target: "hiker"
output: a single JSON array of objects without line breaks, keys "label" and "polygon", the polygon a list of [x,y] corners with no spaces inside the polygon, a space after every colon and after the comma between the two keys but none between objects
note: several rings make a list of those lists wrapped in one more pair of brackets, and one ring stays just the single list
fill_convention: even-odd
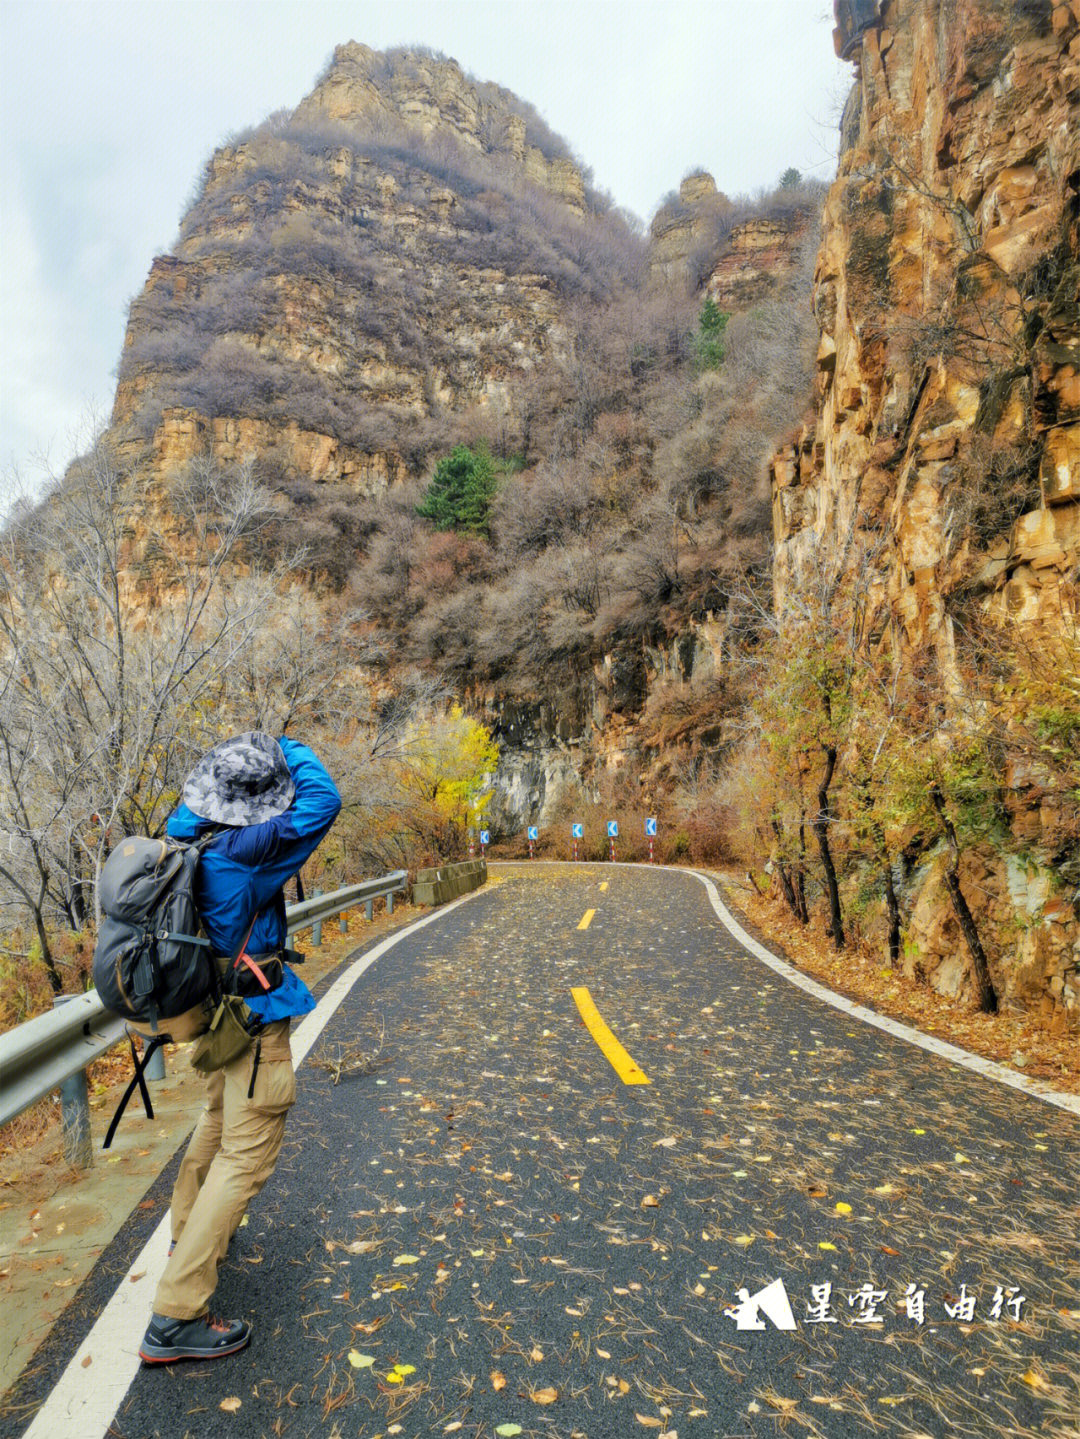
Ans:
[{"label": "hiker", "polygon": [[138,1352],[146,1363],[168,1363],[178,1359],[223,1357],[246,1346],[252,1330],[247,1321],[210,1318],[207,1304],[216,1287],[218,1267],[251,1199],[262,1189],[273,1169],[282,1144],[286,1113],[295,1100],[296,1086],[289,1041],[290,1018],[314,1009],[314,997],[281,957],[286,951],[285,882],[297,873],[328,831],[342,805],[333,780],[311,749],[283,735],[279,742],[266,733],[248,732],[223,742],[201,759],[184,784],[181,804],[167,822],[168,835],[188,843],[221,826],[203,850],[195,882],[199,916],[220,965],[244,976],[243,1001],[263,1025],[247,1044],[239,1033],[240,1053],[209,1074],[207,1099],[180,1167],[172,1195],[170,1255],[154,1299],[152,1318]]}]

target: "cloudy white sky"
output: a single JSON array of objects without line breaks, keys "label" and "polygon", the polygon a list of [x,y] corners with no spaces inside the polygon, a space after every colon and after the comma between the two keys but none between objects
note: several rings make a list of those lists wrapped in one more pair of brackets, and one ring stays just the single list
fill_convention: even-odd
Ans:
[{"label": "cloudy white sky", "polygon": [[453,56],[469,72],[507,87],[534,105],[618,202],[648,221],[663,195],[690,169],[704,165],[731,196],[771,186],[789,164],[825,180],[834,174],[838,116],[851,74],[832,54],[830,0],[327,0],[0,0],[0,192],[3,196],[3,260],[0,264],[0,324],[4,343],[0,425],[0,473],[35,484],[45,465],[61,469],[85,435],[90,416],[109,413],[128,300],[141,288],[153,256],[170,248],[203,161],[231,133],[297,102],[309,91],[335,45],[352,38],[377,48],[415,42]]}]

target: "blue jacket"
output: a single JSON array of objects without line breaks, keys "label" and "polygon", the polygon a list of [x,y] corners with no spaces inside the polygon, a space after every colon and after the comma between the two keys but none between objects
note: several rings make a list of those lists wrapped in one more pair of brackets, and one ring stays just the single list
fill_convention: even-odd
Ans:
[{"label": "blue jacket", "polygon": [[[253,956],[279,951],[286,943],[284,883],[297,873],[327,833],[340,810],[342,801],[331,776],[310,748],[284,735],[279,741],[295,786],[295,797],[287,812],[259,824],[227,829],[211,841],[203,853],[196,875],[196,901],[205,931],[217,954],[232,955],[237,949],[253,915],[257,915],[246,949]],[[178,840],[192,842],[213,825],[181,804],[167,822],[167,833]]]}]

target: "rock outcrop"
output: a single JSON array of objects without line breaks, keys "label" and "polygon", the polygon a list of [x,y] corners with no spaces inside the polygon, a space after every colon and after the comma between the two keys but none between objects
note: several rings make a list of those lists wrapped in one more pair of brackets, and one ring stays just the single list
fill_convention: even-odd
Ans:
[{"label": "rock outcrop", "polygon": [[349,127],[358,125],[376,133],[402,121],[425,137],[444,132],[481,154],[510,155],[533,183],[548,191],[580,214],[586,207],[584,179],[580,168],[560,144],[555,146],[556,154],[530,141],[530,112],[512,94],[493,85],[479,85],[468,78],[454,60],[415,51],[395,61],[361,44],[351,42],[336,48],[328,71],[312,93],[297,108],[294,118],[299,125],[327,120]]},{"label": "rock outcrop", "polygon": [[[831,565],[868,611],[867,630],[892,627],[912,668],[932,657],[942,713],[955,712],[967,687],[957,648],[966,613],[1001,627],[1002,635],[1048,655],[1062,634],[1077,634],[1080,563],[1080,0],[1015,5],[991,0],[837,0],[837,50],[856,62],[856,81],[843,116],[839,174],[828,195],[814,301],[820,332],[817,419],[772,465],[776,595],[781,609]],[[1019,772],[1007,798],[1013,842],[972,855],[966,879],[991,941],[1004,994],[1048,1013],[1080,1007],[1080,873],[1076,872],[1076,837],[1063,845],[1056,801]],[[942,860],[914,880],[907,964],[952,993],[970,981],[941,883]]]},{"label": "rock outcrop", "polygon": [[697,289],[707,268],[708,261],[718,246],[718,232],[723,220],[733,209],[731,201],[717,189],[714,178],[707,171],[697,171],[683,179],[676,197],[667,200],[656,213],[650,226],[650,270],[653,280]]},{"label": "rock outcrop", "polygon": [[775,291],[779,283],[793,271],[798,262],[801,241],[812,224],[817,222],[817,212],[806,204],[794,203],[773,214],[745,221],[732,227],[722,254],[712,267],[704,286],[705,293],[715,300],[721,309],[729,313],[750,308]]},{"label": "rock outcrop", "polygon": [[579,264],[590,201],[580,167],[528,106],[497,86],[470,80],[454,61],[419,52],[377,53],[359,44],[339,46],[324,77],[293,113],[277,116],[214,152],[173,254],[155,259],[143,293],[132,304],[111,424],[131,448],[148,441],[159,465],[174,465],[200,451],[228,461],[247,453],[267,461],[269,478],[337,483],[367,496],[421,465],[435,434],[449,431],[444,417],[473,410],[507,416],[515,409],[514,389],[566,341],[560,321],[571,295],[603,283]]}]

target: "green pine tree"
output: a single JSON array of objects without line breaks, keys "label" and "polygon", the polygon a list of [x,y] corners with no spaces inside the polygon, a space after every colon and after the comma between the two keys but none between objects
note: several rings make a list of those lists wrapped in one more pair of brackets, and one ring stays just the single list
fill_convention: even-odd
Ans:
[{"label": "green pine tree", "polygon": [[417,513],[433,522],[436,528],[445,531],[455,530],[485,535],[489,532],[491,506],[497,487],[494,463],[485,445],[474,451],[465,446],[458,446],[437,464],[430,485]]},{"label": "green pine tree", "polygon": [[698,362],[701,369],[719,369],[724,360],[725,352],[723,336],[730,317],[728,313],[721,311],[715,301],[710,297],[705,300],[699,319],[699,326],[696,342]]}]

